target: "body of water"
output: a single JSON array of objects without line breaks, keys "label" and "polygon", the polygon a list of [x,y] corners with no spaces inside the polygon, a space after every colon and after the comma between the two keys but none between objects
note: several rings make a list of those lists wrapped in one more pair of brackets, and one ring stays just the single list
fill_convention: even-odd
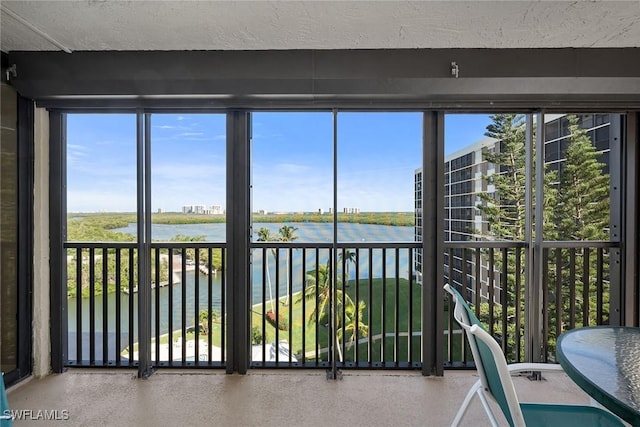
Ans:
[{"label": "body of water", "polygon": [[[370,224],[346,223],[338,223],[338,242],[342,243],[355,242],[406,242],[414,240],[414,228],[405,226],[394,226]],[[226,239],[226,223],[208,223],[204,224],[152,224],[152,240],[166,241],[178,235],[182,235],[195,237],[204,236],[206,242],[224,243]],[[333,223],[261,223],[257,222],[253,224],[254,235],[252,240],[257,241],[256,231],[263,227],[269,229],[272,237],[277,238],[279,228],[284,225],[288,225],[296,227],[295,235],[298,237],[295,242],[308,243],[331,243],[333,239]],[[126,227],[112,230],[113,231],[137,235],[137,226],[134,222]]]},{"label": "body of water", "polygon": [[[280,248],[277,255],[273,250],[252,249],[252,304],[260,304],[264,300],[275,298],[277,292],[280,297],[286,296],[290,286],[293,293],[301,291],[305,280],[305,273],[327,263],[330,252],[330,248],[320,248],[317,253],[315,249],[293,249],[289,257],[289,251]],[[209,280],[211,279],[211,307],[222,314],[222,278],[220,274],[209,277],[196,270],[186,272],[184,286],[179,282],[172,285],[152,290],[153,334],[156,327],[156,308],[160,314],[159,325],[161,334],[169,333],[169,319],[172,315],[171,330],[182,328],[183,304],[187,327],[197,323],[198,312],[209,307]],[[382,249],[374,249],[370,260],[368,249],[360,251],[358,267],[358,278],[378,277],[396,277],[396,262],[398,266],[398,277],[408,278],[412,270],[409,264],[409,250],[401,249],[397,255],[395,249],[387,249],[385,255],[386,271],[383,267]],[[339,241],[343,243],[354,242],[412,242],[414,237],[414,227],[404,227],[364,224],[340,223],[338,229]],[[189,224],[171,225],[153,224],[152,236],[155,241],[167,241],[178,235],[194,236],[204,236],[207,242],[225,243],[226,223],[211,224]],[[116,316],[116,294],[108,294],[107,299],[107,331],[111,336],[115,331],[118,320],[123,334],[129,333],[129,322],[133,322],[134,341],[137,341],[137,295],[121,295],[121,314]],[[333,225],[329,223],[292,223],[297,229],[295,234],[299,238],[294,242],[330,244],[333,238]],[[71,338],[77,331],[77,299],[69,298],[68,303],[69,356],[75,355],[75,344]],[[97,296],[95,302],[95,332],[103,333],[103,296]],[[90,300],[84,297],[81,301],[83,334],[90,331]],[[284,223],[254,223],[254,230],[264,227],[269,229],[273,237],[277,237],[279,229]],[[136,235],[136,225],[131,223],[128,227],[115,230]],[[355,265],[350,264],[347,280],[354,280],[356,276]],[[129,298],[133,298],[133,317],[129,316]],[[263,264],[268,265],[268,274],[263,273]],[[196,276],[198,284],[199,294],[196,302]],[[123,337],[122,348],[129,344]],[[267,258],[263,263],[263,252]],[[290,265],[291,278],[288,273]]]}]

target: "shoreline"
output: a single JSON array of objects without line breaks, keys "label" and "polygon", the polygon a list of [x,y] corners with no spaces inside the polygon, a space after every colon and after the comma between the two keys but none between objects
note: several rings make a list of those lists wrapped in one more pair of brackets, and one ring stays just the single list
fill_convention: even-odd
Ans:
[{"label": "shoreline", "polygon": [[[256,303],[251,306],[252,310],[251,310],[253,313],[253,309],[256,308],[269,305],[275,305],[275,297],[274,299],[266,300],[263,302]],[[302,291],[298,291],[293,293],[290,295],[290,305],[293,298],[293,297],[298,295],[302,293]],[[280,296],[280,300],[286,299],[288,295]],[[274,302],[274,304],[270,303]]]}]

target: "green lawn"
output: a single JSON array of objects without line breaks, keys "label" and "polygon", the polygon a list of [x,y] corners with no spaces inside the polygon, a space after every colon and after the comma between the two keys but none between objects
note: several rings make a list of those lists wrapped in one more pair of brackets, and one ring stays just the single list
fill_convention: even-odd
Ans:
[{"label": "green lawn", "polygon": [[[410,296],[409,281],[405,279],[371,279],[360,280],[357,287],[352,280],[346,292],[355,302],[357,293],[358,300],[366,304],[363,321],[369,328],[370,343],[368,337],[358,335],[357,357],[359,361],[382,362],[419,362],[421,358],[421,307],[422,287],[414,282],[411,311],[409,306]],[[303,358],[303,336],[304,338],[304,360],[328,360],[327,348],[329,343],[328,326],[328,319],[324,318],[319,322],[308,322],[316,303],[311,299],[303,300],[300,293],[292,295],[289,305],[285,305],[286,296],[281,298],[277,310],[284,328],[276,332],[276,328],[264,318],[262,303],[252,307],[251,320],[252,329],[261,337],[264,333],[266,344],[285,339],[290,344],[290,349],[300,362]],[[447,336],[444,337],[444,349],[445,361],[458,361],[461,357],[461,350],[464,339],[463,334],[454,334],[451,342]],[[222,324],[213,322],[212,327],[212,343],[217,346],[221,346]],[[351,337],[347,333],[344,361],[355,361],[356,346],[347,345]],[[409,360],[409,328],[410,320],[412,332],[411,345],[411,360]],[[448,326],[449,316],[446,310],[443,318],[445,331]],[[181,331],[173,331],[173,341],[181,337]],[[161,343],[168,343],[168,333],[160,337]],[[194,339],[194,334],[190,331],[187,335],[187,340]],[[271,309],[271,305],[268,301],[263,309],[267,311]],[[383,288],[386,296],[383,308]],[[383,314],[384,316],[384,340],[382,339],[383,329]],[[201,335],[200,339],[207,341],[206,335]]]},{"label": "green lawn", "polygon": [[[370,343],[367,337],[360,335],[357,338],[360,343],[357,347],[359,361],[383,362],[409,362],[409,325],[411,320],[412,337],[411,362],[421,361],[421,307],[422,287],[414,282],[411,309],[409,304],[410,298],[409,280],[403,279],[372,279],[370,283],[367,279],[359,281],[357,289],[353,280],[346,293],[355,301],[363,301],[366,305],[363,321],[369,328]],[[277,311],[287,329],[278,331],[278,340],[286,339],[298,360],[302,360],[303,348],[303,333],[305,359],[327,360],[328,356],[326,352],[329,342],[327,319],[323,319],[319,322],[308,322],[315,305],[313,300],[306,299],[303,316],[303,302],[299,293],[292,297],[292,306],[283,305],[286,298],[281,298]],[[263,327],[267,343],[276,341],[276,329],[268,322],[263,320],[263,305],[254,306],[251,319],[253,328],[262,335]],[[462,335],[454,335],[451,357],[454,361],[460,359],[462,340]],[[345,361],[355,361],[356,346],[346,345]],[[449,341],[445,338],[445,354],[448,359],[449,353]],[[448,316],[444,315],[445,329],[448,325]],[[271,305],[267,302],[265,310],[271,310]],[[383,308],[383,288],[386,296]],[[382,339],[384,314],[384,340]],[[347,334],[347,344],[351,337]]]}]

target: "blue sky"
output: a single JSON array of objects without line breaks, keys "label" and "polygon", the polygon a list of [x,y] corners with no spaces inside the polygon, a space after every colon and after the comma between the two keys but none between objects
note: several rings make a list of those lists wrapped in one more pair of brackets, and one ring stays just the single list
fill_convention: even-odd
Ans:
[{"label": "blue sky", "polygon": [[[253,209],[279,212],[328,210],[333,204],[333,118],[330,112],[258,112],[253,115],[252,165]],[[338,209],[355,208],[365,211],[413,211],[413,174],[421,161],[422,117],[420,113],[343,112],[338,114],[338,148],[337,189]],[[225,116],[213,114],[153,114],[151,123],[152,159],[152,210],[180,211],[183,205],[225,205],[226,174],[225,145]],[[69,114],[67,125],[67,195],[69,212],[136,211],[136,115],[105,114],[99,115]],[[445,153],[451,153],[482,138],[489,119],[486,115],[449,115],[445,119]]]}]

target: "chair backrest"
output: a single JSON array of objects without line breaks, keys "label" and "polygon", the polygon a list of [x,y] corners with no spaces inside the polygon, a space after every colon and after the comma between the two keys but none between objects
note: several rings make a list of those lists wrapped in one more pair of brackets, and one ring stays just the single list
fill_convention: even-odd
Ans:
[{"label": "chair backrest", "polygon": [[454,318],[466,332],[483,388],[493,397],[501,409],[505,417],[511,426],[524,426],[524,420],[513,384],[502,349],[495,340],[485,329],[466,302],[459,293],[448,285],[444,288],[455,298]]},{"label": "chair backrest", "polygon": [[[459,292],[448,284],[443,287],[453,298],[455,304],[454,307],[454,317],[458,324],[464,324],[468,326],[477,325],[483,329],[485,328]],[[475,336],[471,335],[465,330],[467,337],[477,369],[479,376],[485,388],[487,383],[482,366],[482,362],[479,354]]]}]

